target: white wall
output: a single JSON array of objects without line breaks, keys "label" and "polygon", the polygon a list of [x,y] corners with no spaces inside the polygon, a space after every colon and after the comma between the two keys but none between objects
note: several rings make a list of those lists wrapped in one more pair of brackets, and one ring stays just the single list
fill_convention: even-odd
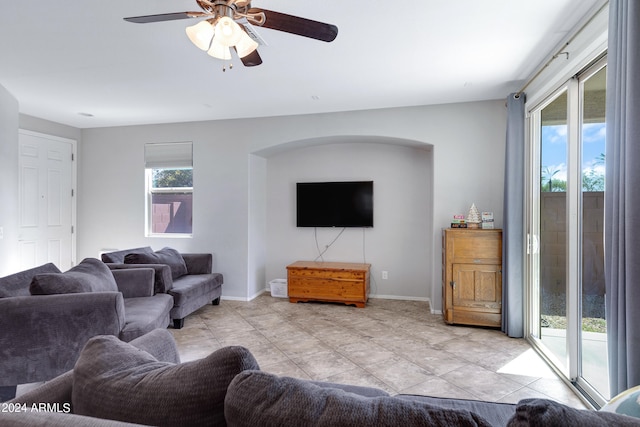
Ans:
[{"label": "white wall", "polygon": [[19,125],[20,129],[27,130],[44,134],[70,139],[80,143],[81,139],[81,130],[73,127],[42,119],[20,113],[19,120]]},{"label": "white wall", "polygon": [[[169,245],[183,252],[210,252],[214,254],[214,269],[224,275],[224,297],[246,298],[248,294],[248,246],[249,158],[247,144],[235,136],[237,123],[227,121],[222,122],[190,123],[91,129],[83,131],[83,151],[79,162],[78,245],[78,257],[97,257],[100,251],[106,249],[120,249],[148,245],[156,249]],[[144,144],[150,142],[173,142],[193,141],[194,188],[193,239],[145,237]]]},{"label": "white wall", "polygon": [[250,154],[249,159],[250,163],[249,168],[249,217],[248,232],[249,240],[247,253],[248,263],[247,297],[251,299],[259,294],[264,290],[266,281],[265,271],[267,240],[267,183],[264,178],[267,171],[267,161],[265,158]]},{"label": "white wall", "polygon": [[[426,300],[431,297],[432,227],[432,186],[430,169],[431,145],[416,146],[400,145],[396,139],[384,144],[380,137],[369,143],[369,138],[363,137],[361,142],[354,142],[354,137],[345,141],[292,149],[269,158],[267,177],[268,189],[267,218],[268,222],[266,275],[268,280],[286,277],[286,265],[297,260],[316,260],[354,262],[366,262],[371,264],[371,296],[388,297]],[[341,234],[342,228],[296,228],[295,199],[296,182],[341,181],[360,181],[374,181],[374,228],[346,228]],[[319,259],[319,254],[338,236],[340,236]],[[388,280],[382,280],[382,270],[388,271]],[[316,247],[316,234],[320,250]]]},{"label": "white wall", "polygon": [[[215,268],[225,275],[223,297],[246,299],[265,285],[267,264],[261,266],[261,256],[253,255],[261,233],[260,205],[273,197],[268,188],[256,188],[256,183],[267,179],[271,158],[287,150],[329,142],[338,143],[362,138],[407,141],[414,145],[429,145],[434,148],[431,171],[433,184],[432,225],[430,230],[431,260],[426,260],[428,283],[419,285],[420,289],[402,290],[401,295],[424,295],[425,286],[435,309],[440,310],[440,229],[448,225],[452,213],[466,213],[474,201],[480,210],[494,210],[497,227],[501,226],[506,115],[504,100],[495,101],[297,116],[92,129],[83,131],[79,169],[78,257],[96,256],[102,248],[124,248],[143,245],[159,248],[166,245],[185,251],[207,251],[215,254]],[[143,147],[146,142],[193,141],[194,150],[194,237],[190,239],[144,238],[144,190]],[[268,238],[264,252],[269,256],[274,242]],[[267,159],[266,165],[258,159],[250,160],[252,155]],[[265,229],[272,227],[267,216]]]},{"label": "white wall", "polygon": [[19,263],[17,259],[18,225],[18,129],[19,120],[18,101],[0,84],[0,212],[0,225],[3,231],[3,236],[0,242],[0,277],[15,272],[19,269]]}]

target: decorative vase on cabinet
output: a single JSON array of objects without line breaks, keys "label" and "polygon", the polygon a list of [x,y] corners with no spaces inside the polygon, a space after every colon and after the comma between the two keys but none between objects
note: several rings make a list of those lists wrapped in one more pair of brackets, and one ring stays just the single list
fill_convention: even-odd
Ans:
[{"label": "decorative vase on cabinet", "polygon": [[502,230],[496,229],[443,229],[442,256],[442,279],[443,313],[445,322],[451,324],[460,324],[495,327],[501,327],[502,289]]}]

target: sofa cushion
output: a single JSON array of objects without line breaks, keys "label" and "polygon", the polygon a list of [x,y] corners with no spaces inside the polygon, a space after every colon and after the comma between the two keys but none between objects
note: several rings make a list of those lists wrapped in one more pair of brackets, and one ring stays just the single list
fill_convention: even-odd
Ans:
[{"label": "sofa cushion", "polygon": [[96,417],[151,425],[186,426],[224,425],[224,399],[228,385],[237,374],[246,369],[259,369],[257,361],[245,347],[224,347],[205,358],[180,364],[160,362],[148,353],[110,336],[99,336],[91,339],[82,351],[74,369],[74,379],[72,397],[74,413]]},{"label": "sofa cushion", "polygon": [[32,280],[30,286],[30,293],[33,295],[43,295],[90,292],[118,292],[118,288],[113,275],[110,270],[102,261],[91,258],[86,258],[79,264],[64,273],[47,273],[37,274]]},{"label": "sofa cushion", "polygon": [[134,252],[126,254],[124,258],[124,263],[129,264],[162,264],[169,265],[172,274],[172,278],[175,279],[187,274],[187,268],[183,258],[177,250],[167,247],[153,253],[143,252]]},{"label": "sofa cushion", "polygon": [[309,382],[317,385],[323,388],[335,388],[343,390],[347,392],[356,394],[365,397],[372,397],[391,396],[387,392],[381,389],[373,387],[365,386],[360,386],[356,385],[335,383],[323,381],[310,381]]},{"label": "sofa cushion", "polygon": [[367,397],[330,387],[326,388],[308,381],[293,378],[281,377],[258,371],[246,371],[239,374],[230,384],[225,401],[225,416],[228,426],[297,426],[306,427],[311,425],[319,427],[350,426],[442,426],[490,426],[490,424],[479,416],[468,411],[441,408],[387,396]]},{"label": "sofa cushion", "polygon": [[153,249],[147,245],[146,247],[141,247],[103,253],[101,256],[102,261],[106,263],[116,263],[120,264],[124,263],[124,257],[128,254],[133,252],[140,253],[153,253]]},{"label": "sofa cushion", "polygon": [[0,298],[24,296],[29,296],[30,292],[29,288],[32,280],[35,275],[43,273],[62,273],[53,263],[48,263],[43,265],[16,273],[2,278],[0,278]]},{"label": "sofa cushion", "polygon": [[207,295],[217,288],[221,287],[222,283],[222,275],[217,273],[210,274],[186,275],[174,280],[172,288],[167,292],[173,296],[175,306],[181,306],[186,304],[190,301],[202,296]]},{"label": "sofa cushion", "polygon": [[608,412],[599,412],[572,408],[557,402],[545,399],[524,399],[519,402],[516,409],[516,412],[507,425],[509,427],[542,426],[570,426],[591,427],[616,426],[620,427],[633,426],[640,426],[640,419]]},{"label": "sofa cushion", "polygon": [[121,340],[128,342],[153,330],[159,328],[166,328],[170,322],[170,312],[173,307],[173,298],[167,294],[158,294],[148,297],[124,298],[125,315],[126,323],[119,336]]},{"label": "sofa cushion", "polygon": [[398,394],[396,398],[413,401],[444,408],[468,410],[482,417],[492,425],[497,426],[505,426],[515,413],[516,408],[516,404],[492,402],[467,399],[456,399],[440,397],[418,395]]}]

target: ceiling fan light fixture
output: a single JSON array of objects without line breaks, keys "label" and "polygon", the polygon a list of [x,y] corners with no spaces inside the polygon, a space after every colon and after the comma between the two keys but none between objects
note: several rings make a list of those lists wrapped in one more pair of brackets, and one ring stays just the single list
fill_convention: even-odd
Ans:
[{"label": "ceiling fan light fixture", "polygon": [[186,27],[186,33],[192,43],[200,49],[206,51],[208,50],[211,44],[212,39],[214,36],[215,31],[213,26],[208,20],[204,20],[192,26]]},{"label": "ceiling fan light fixture", "polygon": [[244,66],[253,67],[262,64],[262,59],[257,51],[257,47],[266,44],[254,29],[252,25],[327,42],[333,41],[338,33],[338,28],[334,25],[270,10],[251,7],[251,0],[195,0],[201,11],[189,11],[140,16],[125,17],[125,21],[140,24],[195,18],[204,18],[203,21],[185,29],[187,35],[193,44],[213,57],[227,61],[231,59],[231,47],[241,59]]},{"label": "ceiling fan light fixture", "polygon": [[237,53],[240,58],[243,58],[251,53],[256,50],[259,45],[256,41],[251,38],[245,31],[243,31],[241,37],[239,41],[235,46]]},{"label": "ceiling fan light fixture", "polygon": [[246,34],[236,22],[232,19],[226,16],[222,16],[217,22],[215,26],[215,31],[214,40],[216,40],[220,43],[228,47],[236,45],[240,40],[243,34]]},{"label": "ceiling fan light fixture", "polygon": [[210,56],[223,60],[231,60],[231,55],[229,47],[223,44],[219,41],[217,37],[214,37],[213,41],[210,48],[207,52]]}]

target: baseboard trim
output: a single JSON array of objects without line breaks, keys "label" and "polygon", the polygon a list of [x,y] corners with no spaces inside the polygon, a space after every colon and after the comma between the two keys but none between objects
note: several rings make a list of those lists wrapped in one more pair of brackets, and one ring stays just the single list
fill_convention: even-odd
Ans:
[{"label": "baseboard trim", "polygon": [[397,300],[416,301],[429,302],[430,304],[430,298],[422,297],[399,296],[393,295],[387,295],[371,294],[370,293],[369,298],[380,299]]},{"label": "baseboard trim", "polygon": [[[371,299],[383,299],[394,300],[417,301],[428,302],[430,307],[432,308],[431,299],[427,297],[395,296],[397,295],[386,295],[370,294],[369,297]],[[264,293],[270,292],[270,289],[265,287],[264,289],[255,294],[251,297],[247,299],[238,297],[222,297],[222,299],[226,299],[240,301],[244,301],[248,302],[256,298]],[[442,315],[442,311],[430,308],[430,314]]]},{"label": "baseboard trim", "polygon": [[221,300],[227,300],[238,301],[247,302],[251,301],[266,292],[270,291],[266,288],[261,290],[249,297],[245,297],[225,296],[221,296]]},{"label": "baseboard trim", "polygon": [[267,292],[271,292],[267,289],[265,288],[261,290],[260,290],[256,293],[250,297],[249,298],[248,300],[250,301]]},{"label": "baseboard trim", "polygon": [[221,296],[221,300],[225,300],[238,301],[247,302],[248,300],[248,299],[244,297],[226,296],[222,295],[224,296]]}]

